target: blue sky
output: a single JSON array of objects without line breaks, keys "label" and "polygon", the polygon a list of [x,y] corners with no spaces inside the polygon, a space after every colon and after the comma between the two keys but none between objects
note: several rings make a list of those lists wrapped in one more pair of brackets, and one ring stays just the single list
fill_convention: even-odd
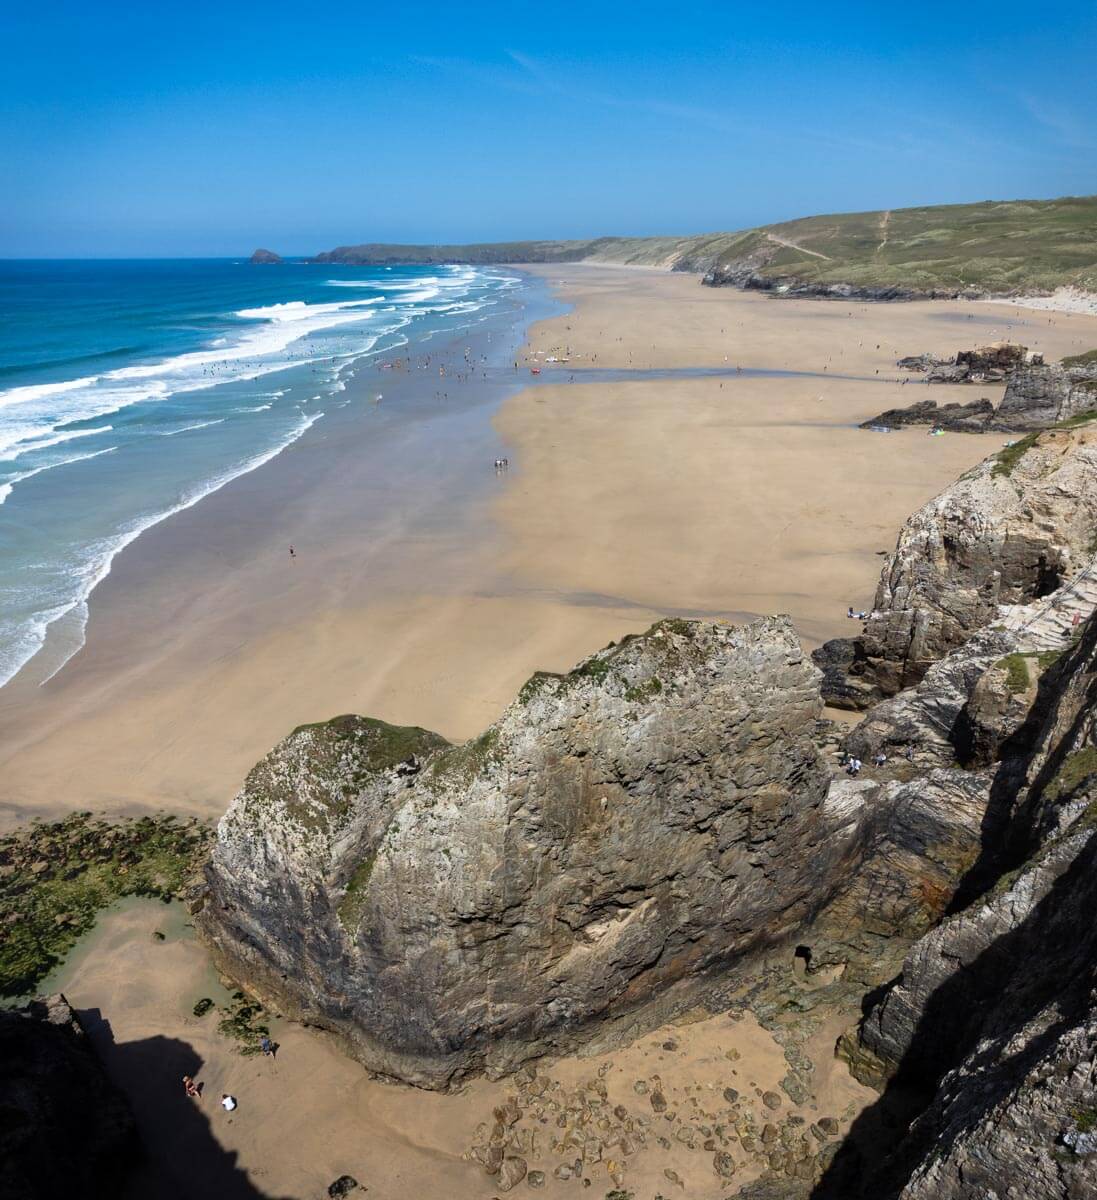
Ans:
[{"label": "blue sky", "polygon": [[262,244],[291,255],[358,241],[458,241],[726,230],[820,212],[1097,192],[1097,3],[846,4],[656,4],[400,3],[134,3],[55,1],[7,7],[0,21],[0,256],[230,255]]}]

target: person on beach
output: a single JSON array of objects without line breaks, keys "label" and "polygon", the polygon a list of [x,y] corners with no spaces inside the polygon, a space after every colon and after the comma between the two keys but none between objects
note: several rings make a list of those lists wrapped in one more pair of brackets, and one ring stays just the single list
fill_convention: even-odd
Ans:
[{"label": "person on beach", "polygon": [[292,543],[289,547],[289,555],[291,559],[295,559],[296,555],[295,549]]},{"label": "person on beach", "polygon": [[188,1098],[196,1099],[200,1099],[200,1091],[195,1081],[189,1075],[185,1075],[183,1079],[185,1094]]},{"label": "person on beach", "polygon": [[263,1055],[273,1058],[276,1056],[276,1047],[269,1037],[265,1035],[260,1038],[260,1050]]},{"label": "person on beach", "polygon": [[221,1106],[228,1112],[234,1111],[237,1106],[237,1102],[235,1098],[229,1094],[222,1094],[220,1102]]}]

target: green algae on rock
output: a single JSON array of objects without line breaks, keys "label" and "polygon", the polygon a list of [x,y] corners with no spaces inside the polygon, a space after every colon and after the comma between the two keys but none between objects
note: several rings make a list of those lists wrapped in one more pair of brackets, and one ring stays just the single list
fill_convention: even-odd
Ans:
[{"label": "green algae on rock", "polygon": [[131,895],[169,900],[177,896],[207,850],[213,831],[196,821],[163,816],[107,821],[80,811],[58,822],[34,825],[0,839],[0,996],[26,995],[61,960],[78,938],[92,928],[99,911],[116,899]]}]

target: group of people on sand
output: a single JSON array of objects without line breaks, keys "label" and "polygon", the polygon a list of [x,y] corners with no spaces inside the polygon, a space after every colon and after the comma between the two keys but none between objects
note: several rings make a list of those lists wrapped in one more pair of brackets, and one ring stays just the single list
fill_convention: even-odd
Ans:
[{"label": "group of people on sand", "polygon": [[494,467],[497,472],[504,471],[509,469],[509,459],[505,458],[498,458],[494,460]]},{"label": "group of people on sand", "polygon": [[[184,1075],[182,1080],[186,1097],[195,1100],[201,1100],[203,1085],[189,1075]],[[278,1045],[271,1040],[269,1036],[264,1035],[259,1038],[259,1048],[263,1056],[275,1059]],[[233,1112],[238,1106],[238,1101],[231,1093],[222,1093],[219,1103],[226,1112]]]}]

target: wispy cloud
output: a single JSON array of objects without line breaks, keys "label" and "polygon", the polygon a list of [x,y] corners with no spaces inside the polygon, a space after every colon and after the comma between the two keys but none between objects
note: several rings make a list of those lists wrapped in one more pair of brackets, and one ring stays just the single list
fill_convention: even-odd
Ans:
[{"label": "wispy cloud", "polygon": [[[789,126],[760,122],[756,116],[644,94],[605,91],[574,80],[567,74],[520,50],[504,50],[512,66],[492,66],[461,59],[415,56],[412,60],[485,86],[497,87],[532,96],[556,96],[570,102],[620,111],[644,113],[691,125],[732,138],[763,139],[771,143],[818,149],[837,154],[870,155],[883,159],[898,156],[929,160],[940,164],[967,152],[1023,153],[1024,147],[982,137],[978,132],[958,124],[929,129],[934,124],[918,113],[896,113],[894,133],[885,140],[815,127],[802,122]],[[1041,148],[1029,146],[1026,151],[1039,157]]]},{"label": "wispy cloud", "polygon": [[1097,150],[1097,137],[1094,132],[1094,121],[1085,120],[1073,109],[1044,97],[1025,92],[1017,93],[1017,98],[1033,119],[1055,136],[1062,145],[1078,149]]}]

